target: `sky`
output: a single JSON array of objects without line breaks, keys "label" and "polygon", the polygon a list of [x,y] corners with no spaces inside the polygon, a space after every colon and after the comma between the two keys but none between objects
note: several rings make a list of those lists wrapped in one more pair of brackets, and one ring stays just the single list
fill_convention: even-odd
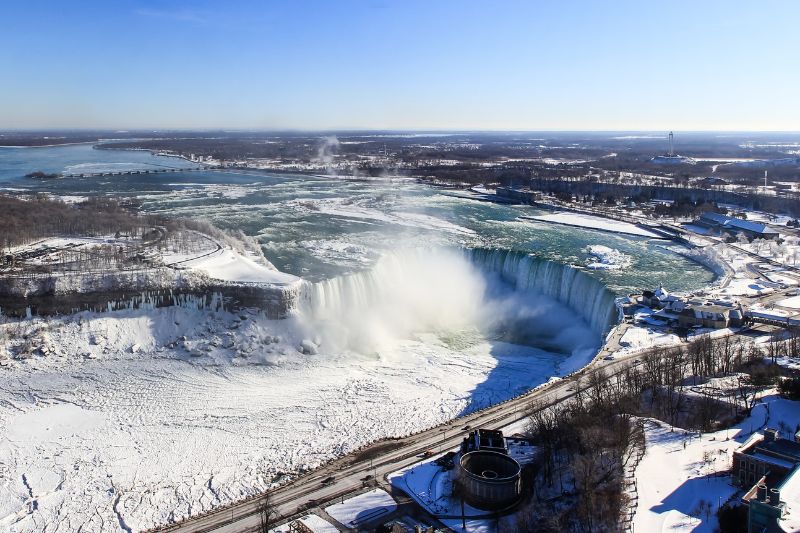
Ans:
[{"label": "sky", "polygon": [[337,0],[115,1],[1,0],[0,5],[0,129],[75,128],[145,129],[149,128],[495,130],[673,130],[800,131],[800,1],[607,1]]}]

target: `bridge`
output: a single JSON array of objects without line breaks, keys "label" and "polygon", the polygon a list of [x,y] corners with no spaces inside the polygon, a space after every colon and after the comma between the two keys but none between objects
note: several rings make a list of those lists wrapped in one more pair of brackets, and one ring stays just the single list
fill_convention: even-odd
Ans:
[{"label": "bridge", "polygon": [[151,169],[145,169],[121,171],[112,171],[73,173],[64,173],[61,177],[68,178],[102,177],[109,176],[138,175],[147,174],[175,173],[178,172],[187,172],[210,171],[217,170],[221,167],[203,166],[193,167],[179,168],[175,167]]}]

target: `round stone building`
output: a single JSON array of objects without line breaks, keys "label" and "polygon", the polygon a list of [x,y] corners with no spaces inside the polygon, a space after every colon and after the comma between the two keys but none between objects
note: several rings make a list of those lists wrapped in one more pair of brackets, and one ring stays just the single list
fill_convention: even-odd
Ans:
[{"label": "round stone building", "polygon": [[484,510],[501,510],[514,504],[519,500],[521,493],[521,468],[518,462],[506,454],[500,452],[487,450],[477,450],[465,453],[461,456],[458,465],[458,479],[463,491],[464,500],[473,507]]}]

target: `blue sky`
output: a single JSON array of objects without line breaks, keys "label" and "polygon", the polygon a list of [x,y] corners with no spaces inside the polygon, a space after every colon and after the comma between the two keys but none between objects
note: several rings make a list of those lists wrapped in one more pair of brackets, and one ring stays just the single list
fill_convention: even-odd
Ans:
[{"label": "blue sky", "polygon": [[0,4],[0,128],[89,127],[111,128],[376,129],[608,130],[800,130],[800,2],[796,1],[524,1],[289,1],[77,1],[3,0]]}]

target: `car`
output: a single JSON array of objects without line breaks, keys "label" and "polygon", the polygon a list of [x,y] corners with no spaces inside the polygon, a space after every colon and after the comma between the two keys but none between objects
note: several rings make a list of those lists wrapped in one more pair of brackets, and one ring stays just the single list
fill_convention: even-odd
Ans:
[{"label": "car", "polygon": [[372,480],[374,476],[371,474],[369,474],[361,478],[361,481],[368,481]]},{"label": "car", "polygon": [[427,451],[423,452],[422,457],[426,458],[430,457],[434,455],[434,451],[432,450],[425,450]]},{"label": "car", "polygon": [[614,359],[614,357],[610,355],[603,358],[603,359],[607,361],[615,360]]},{"label": "car", "polygon": [[322,480],[321,484],[326,485],[333,483],[335,480],[335,476],[329,476],[323,480]]},{"label": "car", "polygon": [[469,425],[465,425],[462,429],[463,431],[467,431],[470,430],[471,426]]}]

